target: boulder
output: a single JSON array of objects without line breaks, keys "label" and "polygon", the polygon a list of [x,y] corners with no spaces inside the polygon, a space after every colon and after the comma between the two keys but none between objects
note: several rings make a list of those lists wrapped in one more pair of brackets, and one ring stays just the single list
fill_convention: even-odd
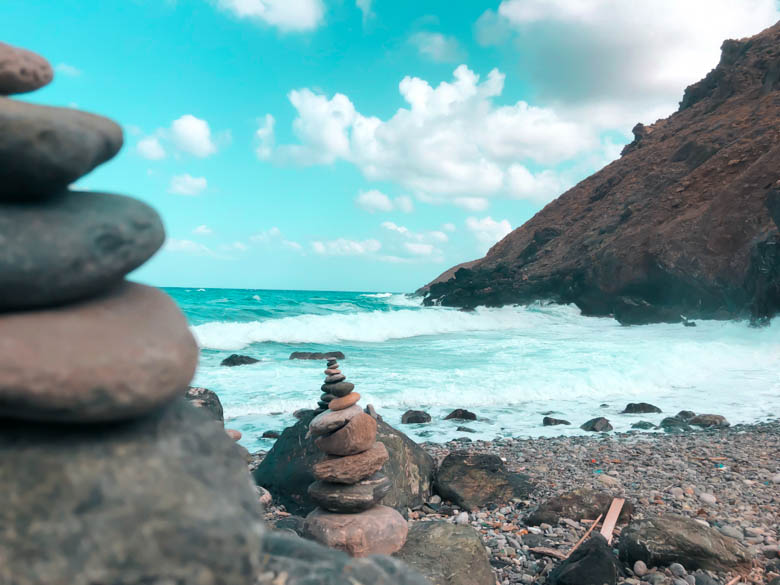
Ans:
[{"label": "boulder", "polygon": [[280,437],[280,433],[274,430],[267,430],[262,433],[261,438],[268,439],[277,439]]},{"label": "boulder", "polygon": [[[270,491],[277,502],[285,506],[288,511],[294,514],[305,515],[315,507],[307,492],[308,486],[316,479],[313,472],[314,464],[327,460],[311,440],[305,438],[309,424],[315,415],[315,411],[304,411],[299,414],[300,418],[294,425],[285,429],[253,474],[257,483]],[[385,445],[390,457],[381,469],[391,480],[392,486],[383,503],[405,513],[407,509],[421,506],[430,495],[434,466],[432,457],[405,435],[384,422],[377,421],[377,440]]]},{"label": "boulder", "polygon": [[249,356],[237,354],[233,354],[221,361],[220,366],[232,367],[257,363],[261,360]]},{"label": "boulder", "polygon": [[726,571],[739,567],[749,567],[750,559],[747,551],[740,543],[715,529],[701,524],[691,518],[670,514],[634,522],[621,532],[620,545],[620,559],[629,564],[641,559],[648,566],[666,566],[672,563],[680,563],[690,571],[698,569],[716,571]]},{"label": "boulder", "polygon": [[394,555],[425,576],[432,585],[495,585],[495,579],[485,547],[477,531],[470,526],[458,525],[439,520],[428,522],[416,522],[410,525],[406,543],[403,548]]},{"label": "boulder", "polygon": [[376,442],[373,447],[359,454],[343,457],[329,457],[313,466],[313,474],[318,480],[335,483],[348,484],[353,484],[379,471],[389,459],[389,455],[384,443]]},{"label": "boulder", "polygon": [[180,398],[149,415],[127,422],[93,425],[57,425],[5,420],[0,431],[0,491],[8,504],[0,507],[0,583],[19,585],[94,585],[98,583],[211,583],[223,585],[245,585],[262,572],[261,553],[263,534],[262,513],[245,464],[218,422]]},{"label": "boulder", "polygon": [[324,360],[330,358],[345,359],[345,355],[339,351],[332,351],[324,353],[310,352],[292,352],[289,358],[291,360],[295,359],[304,360]]},{"label": "boulder", "polygon": [[0,95],[6,95],[30,92],[47,85],[53,80],[53,70],[48,61],[39,55],[26,49],[19,48],[0,42]]},{"label": "boulder", "polygon": [[550,585],[615,585],[619,577],[624,575],[623,569],[606,540],[601,534],[595,534],[586,541],[565,560],[550,573],[549,578]]},{"label": "boulder", "polygon": [[[613,498],[609,493],[595,491],[588,489],[581,488],[553,496],[539,505],[526,519],[527,525],[536,526],[545,523],[555,526],[563,517],[578,521],[585,519],[595,520],[601,514],[605,516]],[[617,520],[621,523],[628,522],[633,512],[633,504],[627,499]]]},{"label": "boulder", "polygon": [[192,405],[202,409],[218,421],[224,422],[223,408],[220,399],[216,393],[206,388],[189,386],[184,396]]},{"label": "boulder", "polygon": [[568,425],[572,424],[566,420],[553,418],[545,415],[542,422],[544,427],[545,426]]},{"label": "boulder", "polygon": [[505,504],[513,498],[527,498],[533,487],[527,476],[507,470],[503,461],[497,455],[462,452],[455,452],[447,455],[437,470],[435,482],[435,490],[442,497],[467,510],[474,510],[488,504]]},{"label": "boulder", "polygon": [[379,503],[390,490],[391,483],[387,476],[381,473],[376,473],[371,476],[351,485],[340,484],[320,481],[316,481],[309,486],[308,492],[315,504],[328,511],[340,513],[355,513],[364,511]]},{"label": "boulder", "polygon": [[119,283],[125,275],[142,264],[158,250],[164,241],[164,229],[159,216],[150,206],[129,197],[102,193],[65,191],[45,202],[0,203],[0,311],[52,306],[72,302],[94,296]]},{"label": "boulder", "polygon": [[477,420],[477,415],[465,409],[458,408],[454,410],[445,417],[445,420]]},{"label": "boulder", "polygon": [[661,409],[653,405],[648,403],[641,402],[639,403],[629,403],[622,412],[622,414],[639,414],[656,413],[660,413],[663,411]]},{"label": "boulder", "polygon": [[[328,435],[320,436],[315,439],[315,445],[324,453],[331,455],[345,456],[358,454],[367,450],[373,446],[377,435],[377,421],[367,414],[360,411],[357,415],[350,419],[345,426]],[[345,411],[332,411],[336,413]]]},{"label": "boulder", "polygon": [[588,421],[579,427],[583,430],[591,432],[607,432],[613,430],[613,428],[608,419],[602,417],[598,417]]},{"label": "boulder", "polygon": [[656,428],[656,427],[652,422],[646,421],[639,421],[632,424],[630,428],[644,430],[648,430]]},{"label": "boulder", "polygon": [[33,420],[80,422],[112,421],[126,419],[150,412],[180,395],[193,376],[199,353],[185,318],[170,297],[158,289],[124,281],[100,297],[59,308],[0,314],[0,415]]},{"label": "boulder", "polygon": [[712,428],[710,427],[724,428],[730,426],[730,424],[722,415],[706,414],[701,414],[693,417],[687,422],[691,425],[698,426],[704,428]]},{"label": "boulder", "polygon": [[57,194],[101,164],[113,158],[121,148],[123,141],[122,130],[117,124],[106,118],[68,108],[42,106],[0,97],[0,179],[0,201],[17,200],[23,201],[48,197]]},{"label": "boulder", "polygon": [[688,423],[684,420],[677,416],[673,417],[667,417],[662,420],[659,426],[666,432],[675,433],[683,432],[692,430]]},{"label": "boulder", "polygon": [[684,421],[688,421],[696,416],[696,414],[692,411],[686,410],[682,410],[676,414],[675,417],[679,419]]},{"label": "boulder", "polygon": [[402,416],[401,420],[401,424],[413,424],[426,423],[431,421],[431,416],[427,412],[416,410],[407,410]]},{"label": "boulder", "polygon": [[386,506],[378,505],[358,514],[346,514],[330,512],[317,508],[307,515],[304,526],[304,532],[306,536],[328,547],[343,551],[355,557],[361,557],[378,554],[392,554],[398,551],[405,542],[408,530],[407,521],[394,509]]}]

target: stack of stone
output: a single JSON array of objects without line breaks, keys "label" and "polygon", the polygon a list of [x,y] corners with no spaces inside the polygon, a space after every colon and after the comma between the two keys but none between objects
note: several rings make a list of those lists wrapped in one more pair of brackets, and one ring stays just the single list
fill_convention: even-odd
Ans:
[{"label": "stack of stone", "polygon": [[325,459],[314,466],[313,473],[317,480],[309,486],[308,493],[318,507],[306,517],[305,530],[314,539],[327,546],[345,551],[354,556],[364,556],[372,554],[391,554],[401,549],[405,542],[408,528],[405,520],[395,509],[378,504],[391,488],[391,480],[380,471],[389,458],[386,446],[377,440],[377,422],[357,404],[360,396],[342,373],[335,359],[330,359],[327,364],[325,384],[319,405],[324,411],[313,419],[309,426],[309,435],[315,437],[315,445],[326,454]]},{"label": "stack of stone", "polygon": [[262,524],[247,470],[221,426],[187,404],[182,396],[195,370],[199,352],[185,319],[173,301],[160,290],[126,281],[125,275],[145,262],[164,243],[164,229],[157,212],[142,202],[120,195],[68,190],[70,184],[115,155],[123,145],[122,129],[109,119],[67,108],[48,107],[2,97],[43,87],[54,78],[50,63],[36,54],[0,43],[0,463],[0,491],[6,504],[0,507],[0,583],[84,585],[96,583],[195,583],[246,584],[260,568]]}]

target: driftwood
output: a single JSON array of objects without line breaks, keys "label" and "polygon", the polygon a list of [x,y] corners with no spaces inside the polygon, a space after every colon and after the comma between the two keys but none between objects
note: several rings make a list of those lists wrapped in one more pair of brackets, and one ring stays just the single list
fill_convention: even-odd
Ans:
[{"label": "driftwood", "polygon": [[603,515],[601,513],[586,532],[567,554],[565,558],[568,558],[587,538],[599,523]]},{"label": "driftwood", "polygon": [[611,544],[614,529],[623,506],[626,501],[622,498],[614,498],[606,515],[602,528],[600,532],[606,539],[608,544]]}]

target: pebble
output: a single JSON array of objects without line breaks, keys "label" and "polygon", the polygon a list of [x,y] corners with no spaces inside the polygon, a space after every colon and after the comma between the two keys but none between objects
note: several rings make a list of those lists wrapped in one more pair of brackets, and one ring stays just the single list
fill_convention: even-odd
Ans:
[{"label": "pebble", "polygon": [[458,514],[455,518],[455,523],[461,525],[468,525],[469,523],[469,517],[467,512],[463,511]]},{"label": "pebble", "polygon": [[640,577],[644,576],[648,573],[648,569],[646,565],[643,561],[639,560],[634,563],[633,570],[634,574]]},{"label": "pebble", "polygon": [[673,563],[669,565],[670,572],[676,577],[684,577],[687,573],[684,567],[679,563]]},{"label": "pebble", "polygon": [[711,505],[715,505],[717,502],[717,500],[715,496],[711,494],[707,493],[704,493],[699,495],[699,499],[703,502]]},{"label": "pebble", "polygon": [[53,80],[53,69],[47,60],[41,56],[28,50],[16,47],[0,42],[0,95],[7,95],[30,92],[45,86]]}]

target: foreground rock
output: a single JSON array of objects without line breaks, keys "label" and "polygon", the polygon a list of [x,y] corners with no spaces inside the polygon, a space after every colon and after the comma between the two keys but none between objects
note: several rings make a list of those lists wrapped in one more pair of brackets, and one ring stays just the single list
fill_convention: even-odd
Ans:
[{"label": "foreground rock", "polygon": [[0,415],[37,420],[94,422],[119,420],[146,413],[180,395],[193,376],[198,358],[198,348],[190,332],[185,318],[171,299],[156,288],[125,282],[100,297],[66,307],[25,312],[0,314]]},{"label": "foreground rock", "polygon": [[76,180],[116,155],[123,143],[122,130],[117,124],[106,118],[71,109],[36,105],[0,97],[0,161],[0,200],[14,199],[27,200],[52,196],[63,190]]},{"label": "foreground rock", "polygon": [[257,363],[261,360],[252,357],[238,354],[233,354],[228,357],[222,360],[220,364],[222,366],[233,367],[243,365],[247,365]]},{"label": "foreground rock", "polygon": [[158,412],[128,423],[97,426],[53,425],[5,420],[0,437],[0,491],[11,505],[0,506],[0,582],[21,585],[92,585],[96,583],[212,583],[246,585],[262,570],[260,555],[264,530],[257,499],[244,463],[219,424],[181,398]]},{"label": "foreground rock", "polygon": [[345,355],[339,351],[333,351],[331,352],[322,353],[312,352],[293,352],[289,357],[290,360],[296,359],[303,360],[322,360],[330,358],[345,359]]},{"label": "foreground rock", "polygon": [[566,560],[550,574],[550,584],[555,585],[615,585],[618,578],[624,574],[622,567],[613,553],[605,538],[600,534],[595,534],[584,543]]},{"label": "foreground rock", "polygon": [[98,193],[65,191],[52,199],[31,204],[0,203],[0,237],[3,243],[0,258],[0,310],[31,308],[63,304],[93,296],[119,283],[125,275],[142,264],[158,250],[164,241],[164,229],[159,216],[151,207],[137,200],[124,196]]},{"label": "foreground rock", "polygon": [[53,80],[53,70],[48,61],[36,53],[0,42],[0,95],[6,95],[30,92],[45,86]]},{"label": "foreground rock", "polygon": [[611,431],[614,429],[607,418],[602,417],[598,417],[588,421],[579,427],[583,430],[591,432],[606,432]]},{"label": "foreground rock", "polygon": [[[605,492],[596,491],[585,488],[579,488],[574,490],[556,495],[541,503],[528,517],[526,521],[528,525],[537,526],[543,523],[557,525],[561,519],[566,518],[578,521],[584,519],[594,520],[600,515],[606,515],[612,500],[613,496]],[[628,522],[633,512],[633,503],[627,500],[624,504],[618,519],[620,523]]]},{"label": "foreground rock", "polygon": [[306,516],[304,531],[309,537],[329,547],[346,552],[352,556],[359,557],[369,554],[390,554],[400,549],[406,540],[408,528],[406,522],[394,508],[378,505],[358,514],[336,514],[317,509]]},{"label": "foreground rock", "polygon": [[436,472],[435,488],[438,495],[469,511],[488,504],[502,505],[514,498],[526,498],[533,487],[528,480],[527,476],[507,470],[502,460],[495,455],[462,453],[450,453],[443,461]]},{"label": "foreground rock", "polygon": [[[316,507],[307,492],[308,485],[316,480],[312,468],[318,463],[326,460],[313,443],[305,438],[309,424],[315,415],[315,411],[303,411],[296,424],[285,430],[253,474],[257,483],[270,491],[276,501],[286,506],[287,510],[294,514],[304,515]],[[382,421],[377,422],[377,440],[385,445],[389,454],[389,459],[382,468],[393,484],[390,491],[382,500],[385,505],[394,507],[403,514],[407,509],[422,505],[430,494],[434,467],[433,459],[424,450],[405,435]]]},{"label": "foreground rock", "polygon": [[574,303],[587,315],[613,315],[623,323],[679,322],[686,318],[772,317],[780,308],[780,255],[775,254],[780,237],[765,205],[769,193],[777,189],[777,162],[780,158],[777,133],[780,128],[780,79],[771,72],[780,58],[780,23],[753,37],[723,42],[720,63],[702,80],[687,88],[677,113],[650,126],[636,124],[634,141],[623,149],[622,157],[573,187],[491,248],[486,257],[447,271],[419,292],[427,293],[424,303],[471,308],[481,305],[494,306],[552,299],[562,303]]},{"label": "foreground rock", "polygon": [[202,409],[220,422],[224,422],[223,408],[220,399],[216,393],[206,388],[189,386],[185,394],[185,398],[194,406]]},{"label": "foreground rock", "polygon": [[639,414],[656,413],[660,413],[663,411],[656,406],[648,403],[640,402],[642,403],[629,403],[622,412],[624,414]]},{"label": "foreground rock", "polygon": [[691,425],[698,426],[703,428],[718,427],[727,427],[731,425],[723,416],[710,414],[701,414],[693,417],[687,422]]},{"label": "foreground rock", "polygon": [[425,576],[432,585],[495,585],[495,579],[488,557],[479,535],[474,529],[468,526],[462,526],[443,521],[415,522],[410,527],[406,543],[402,549],[394,555]]},{"label": "foreground rock", "polygon": [[571,425],[569,421],[562,419],[558,419],[547,416],[543,417],[543,426]]},{"label": "foreground rock", "polygon": [[749,564],[749,557],[746,550],[735,540],[710,527],[704,526],[693,519],[671,514],[643,520],[631,524],[621,535],[620,544],[620,557],[624,562],[633,563],[640,560],[649,566],[666,566],[672,563],[679,563],[689,570],[701,569],[706,570],[724,571]]}]

